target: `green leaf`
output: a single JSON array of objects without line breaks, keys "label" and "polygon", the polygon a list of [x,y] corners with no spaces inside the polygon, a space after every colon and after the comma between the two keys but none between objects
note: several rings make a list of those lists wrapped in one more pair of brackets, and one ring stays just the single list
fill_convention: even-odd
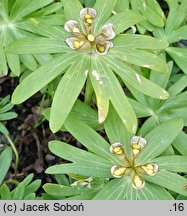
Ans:
[{"label": "green leaf", "polygon": [[[155,5],[154,8],[151,8],[147,2],[148,1],[142,0],[140,1],[138,1],[138,5],[141,12],[146,18],[148,22],[149,22],[153,25],[157,27],[162,27],[164,26],[164,22],[162,18],[162,17],[159,16],[155,10]],[[151,1],[150,5],[153,5],[153,1]]]},{"label": "green leaf", "polygon": [[58,41],[54,39],[38,37],[39,38],[26,38],[17,40],[9,45],[6,49],[6,52],[16,54],[34,54],[55,53],[59,53],[70,52],[70,48],[62,41]]},{"label": "green leaf", "polygon": [[79,121],[75,118],[72,118],[70,114],[65,123],[65,126],[68,131],[83,145],[92,152],[104,158],[113,162],[114,163],[119,163],[118,159],[111,154],[109,149],[110,147],[110,145],[95,131],[91,128],[85,124]]},{"label": "green leaf", "polygon": [[126,191],[129,185],[130,179],[128,176],[125,176],[119,179],[115,179],[111,181],[105,186],[103,188],[93,199],[94,200],[125,200],[127,195],[127,193]]},{"label": "green leaf", "polygon": [[173,200],[173,198],[166,189],[163,188],[157,185],[146,182],[144,187],[140,190],[138,192],[138,199],[143,200]]},{"label": "green leaf", "polygon": [[102,77],[103,85],[106,89],[105,91],[107,92],[111,102],[115,108],[115,109],[119,115],[123,122],[125,126],[130,132],[135,133],[137,128],[137,121],[136,116],[119,82],[112,70],[108,67],[106,63],[102,64],[104,63],[98,61],[98,68]]},{"label": "green leaf", "polygon": [[185,26],[187,25],[183,26],[176,30],[172,32],[173,33],[168,36],[169,37],[168,40],[170,43],[174,43],[179,41],[183,39],[186,40],[187,40],[187,26]]},{"label": "green leaf", "polygon": [[164,89],[145,78],[141,75],[136,72],[130,67],[126,64],[122,62],[116,58],[111,56],[107,56],[106,58],[103,58],[104,62],[106,62],[124,81],[125,82],[137,90],[141,92],[154,98],[162,99],[166,99],[170,96],[169,95]]},{"label": "green leaf", "polygon": [[97,16],[94,24],[94,34],[97,35],[98,33],[98,32],[102,26],[106,21],[112,14],[113,9],[114,10],[117,0],[110,1],[100,0],[96,0],[96,2],[94,6],[94,7],[97,12]]},{"label": "green leaf", "polygon": [[106,118],[108,113],[109,103],[109,99],[108,94],[104,85],[103,84],[104,79],[102,77],[103,74],[101,73],[99,68],[98,66],[98,62],[96,58],[92,58],[91,65],[91,71],[89,71],[89,76],[93,87],[96,95],[98,111],[98,122],[100,123],[104,122]]},{"label": "green leaf", "polygon": [[[129,0],[118,0],[115,7],[114,11],[118,13],[123,11],[127,11],[125,10],[129,9]],[[123,8],[122,6],[123,4]]]},{"label": "green leaf", "polygon": [[121,34],[114,38],[113,43],[114,41],[115,47],[124,48],[124,50],[127,48],[134,49],[138,49],[155,50],[159,50],[166,49],[168,46],[169,45],[167,41],[162,40],[152,37],[144,35],[128,34]]},{"label": "green leaf", "polygon": [[79,15],[82,8],[83,8],[82,5],[79,0],[61,0],[63,3],[65,16],[67,21],[70,20],[77,20],[83,27],[82,23],[82,20],[81,20]]},{"label": "green leaf", "polygon": [[59,75],[71,64],[74,62],[79,60],[79,56],[76,52],[75,54],[69,53],[71,54],[61,55],[53,59],[39,68],[24,79],[18,86],[15,90],[12,96],[12,102],[13,104],[17,104],[21,103],[26,100],[34,94],[41,89]]},{"label": "green leaf", "polygon": [[0,46],[0,75],[2,72],[5,76],[6,75],[8,74],[8,70],[7,66],[6,57],[4,49]]},{"label": "green leaf", "polygon": [[183,156],[173,155],[175,156],[165,156],[159,157],[155,159],[154,158],[154,162],[158,163],[159,167],[159,169],[163,169],[174,172],[187,172],[187,157]]},{"label": "green leaf", "polygon": [[73,196],[78,195],[82,193],[84,189],[82,188],[69,187],[67,186],[54,184],[48,183],[43,186],[43,187],[46,193],[47,193],[53,196]]},{"label": "green leaf", "polygon": [[[140,22],[145,19],[144,17],[131,11],[125,11],[123,12],[122,12],[112,16],[106,23],[110,23],[113,24],[114,28],[114,31],[116,35],[123,32],[132,26]],[[103,8],[102,6],[101,8]],[[108,5],[108,2],[107,3]]]},{"label": "green leaf", "polygon": [[23,184],[21,183],[10,193],[14,195],[13,196],[12,200],[22,200],[24,196],[24,193],[25,189]]},{"label": "green leaf", "polygon": [[185,74],[187,74],[187,49],[185,48],[174,47],[170,47],[166,49],[166,51],[174,60],[178,66],[182,69]]},{"label": "green leaf", "polygon": [[70,112],[86,80],[85,71],[89,69],[89,64],[88,59],[84,58],[80,59],[79,63],[73,64],[62,78],[56,90],[52,104],[50,116],[50,127],[53,132],[56,132],[61,128]]},{"label": "green leaf", "polygon": [[149,176],[145,176],[145,174],[143,178],[145,179],[145,180],[161,186],[165,188],[178,193],[182,195],[187,196],[187,190],[184,189],[185,184],[186,186],[187,180],[187,179],[179,175],[168,171],[162,170],[160,170],[156,175],[151,177]]},{"label": "green leaf", "polygon": [[183,76],[174,83],[174,84],[169,87],[168,91],[172,97],[173,96],[174,96],[178,94],[184,90],[186,88],[187,84],[187,76],[183,75],[185,76]]},{"label": "green leaf", "polygon": [[161,124],[145,136],[145,138],[147,141],[147,145],[142,151],[138,158],[137,156],[136,163],[139,164],[144,164],[150,161],[154,158],[161,154],[175,139],[177,136],[181,131],[183,127],[183,121],[180,119],[172,119]]},{"label": "green leaf", "polygon": [[167,73],[168,71],[168,69],[166,64],[164,60],[156,55],[157,54],[153,54],[150,52],[145,51],[141,50],[119,47],[115,46],[111,51],[111,54],[115,56],[117,58],[125,62],[126,62],[143,67],[160,72],[161,73]]},{"label": "green leaf", "polygon": [[5,136],[9,135],[9,132],[5,126],[0,122],[0,132],[4,134]]},{"label": "green leaf", "polygon": [[37,191],[41,185],[41,180],[36,180],[34,181],[25,188],[25,191],[24,196],[28,195]]},{"label": "green leaf", "polygon": [[93,154],[69,145],[58,141],[51,141],[49,144],[49,148],[51,152],[60,157],[70,161],[74,162],[73,164],[69,164],[59,165],[53,166],[47,169],[46,172],[52,174],[71,173],[75,173],[81,175],[87,176],[102,177],[111,177],[110,168],[111,170],[112,162]]},{"label": "green leaf", "polygon": [[1,172],[0,179],[0,185],[1,183],[4,179],[10,167],[10,166],[12,159],[12,151],[11,147],[8,147],[1,153],[0,158],[0,174]]},{"label": "green leaf", "polygon": [[14,105],[10,103],[9,103],[4,106],[5,107],[0,108],[0,113],[4,113],[12,109]]},{"label": "green leaf", "polygon": [[11,11],[11,15],[10,13],[12,19],[16,20],[20,19],[25,16],[33,12],[34,11],[39,9],[53,2],[53,0],[43,0],[37,1],[39,0],[35,0],[29,1],[31,0],[27,0],[21,1],[23,0],[17,0],[14,5]]},{"label": "green leaf", "polygon": [[36,194],[35,193],[31,193],[29,194],[25,196],[24,196],[23,200],[35,200],[36,198]]},{"label": "green leaf", "polygon": [[23,184],[25,188],[30,184],[34,176],[34,174],[30,174],[22,181],[22,185]]},{"label": "green leaf", "polygon": [[14,75],[19,76],[21,72],[20,63],[19,56],[14,54],[9,54],[7,53],[6,55],[8,64],[13,74],[16,74]]},{"label": "green leaf", "polygon": [[17,117],[17,114],[13,112],[5,112],[7,113],[0,114],[0,121],[9,120]]},{"label": "green leaf", "polygon": [[32,71],[33,71],[37,69],[37,63],[35,59],[32,55],[28,55],[24,54],[26,55],[19,55],[21,61],[25,66],[27,68],[31,70]]},{"label": "green leaf", "polygon": [[9,189],[7,185],[5,184],[4,184],[0,187],[0,191],[1,199],[4,200],[11,200],[11,194]]},{"label": "green leaf", "polygon": [[128,158],[130,158],[131,152],[131,147],[130,149],[129,141],[133,135],[133,134],[126,130],[126,129],[124,126],[124,124],[117,113],[112,105],[110,105],[109,113],[107,118],[104,124],[104,126],[108,139],[109,137],[110,143],[114,143],[118,141],[122,143],[124,146],[125,151]]},{"label": "green leaf", "polygon": [[179,133],[179,134],[172,144],[175,149],[177,149],[177,150],[181,155],[186,156],[187,156],[187,134],[182,131],[182,132]]}]

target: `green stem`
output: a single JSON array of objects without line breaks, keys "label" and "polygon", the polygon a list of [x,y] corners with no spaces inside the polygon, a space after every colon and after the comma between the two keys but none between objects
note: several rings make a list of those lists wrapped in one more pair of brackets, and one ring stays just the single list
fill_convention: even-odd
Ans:
[{"label": "green stem", "polygon": [[17,150],[13,142],[9,136],[10,135],[6,135],[5,134],[6,138],[10,144],[12,148],[15,155],[16,160],[15,163],[16,167],[15,168],[15,179],[17,175],[17,171],[19,160],[19,158]]},{"label": "green stem", "polygon": [[84,102],[90,106],[92,103],[93,88],[90,78],[88,77],[86,84],[85,98]]},{"label": "green stem", "polygon": [[12,179],[10,179],[6,181],[3,183],[9,184],[10,183],[11,184],[15,184],[16,186],[19,185],[19,181]]}]

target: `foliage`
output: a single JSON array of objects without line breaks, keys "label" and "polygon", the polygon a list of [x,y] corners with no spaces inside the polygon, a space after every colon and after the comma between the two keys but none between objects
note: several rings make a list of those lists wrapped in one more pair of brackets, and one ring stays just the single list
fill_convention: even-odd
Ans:
[{"label": "foliage", "polygon": [[[47,168],[45,173],[53,175],[56,181],[42,185],[40,180],[34,180],[33,173],[20,182],[16,178],[19,159],[17,150],[6,127],[0,122],[0,131],[12,147],[4,145],[0,152],[0,199],[56,199],[121,200],[160,200],[187,199],[187,136],[186,132],[187,120],[187,90],[187,51],[186,47],[187,33],[187,0],[166,0],[161,3],[156,0],[62,0],[57,1],[47,0],[34,1],[24,0],[0,0],[0,76],[19,76],[19,83],[11,96],[11,104],[8,96],[0,100],[0,121],[8,121],[18,116],[12,110],[14,104],[21,104],[39,91],[43,95],[42,104],[47,99],[43,115],[49,122],[49,126],[52,132],[63,131],[73,136],[75,140],[84,147],[78,148],[69,143],[54,140],[49,142],[49,150],[57,157],[61,158],[60,163]],[[6,176],[13,160],[13,151],[15,155],[15,172],[12,179],[7,180]],[[36,195],[37,191],[43,185],[43,191],[40,195]],[[16,184],[13,188],[9,187],[10,183]]]}]

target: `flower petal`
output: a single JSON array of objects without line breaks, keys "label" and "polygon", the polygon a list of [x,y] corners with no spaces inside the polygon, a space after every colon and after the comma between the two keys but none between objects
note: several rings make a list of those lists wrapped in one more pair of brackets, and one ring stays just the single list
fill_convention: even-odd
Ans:
[{"label": "flower petal", "polygon": [[87,19],[95,20],[94,19],[96,18],[97,14],[96,10],[92,8],[84,8],[80,11],[80,15],[79,13],[81,19],[85,21]]},{"label": "flower petal", "polygon": [[121,155],[125,154],[124,153],[123,145],[119,142],[117,142],[113,143],[110,147],[110,152],[114,154]]},{"label": "flower petal", "polygon": [[107,40],[110,40],[114,38],[115,36],[114,28],[112,24],[109,23],[109,24],[104,25],[102,28],[101,32],[105,37]]},{"label": "flower petal", "polygon": [[137,145],[138,145],[142,148],[146,146],[147,145],[147,141],[143,138],[139,136],[133,136],[131,139],[131,143],[132,149],[134,144]]},{"label": "flower petal", "polygon": [[140,189],[144,187],[145,185],[145,181],[137,175],[135,174],[132,179],[132,185],[134,188],[139,190]]},{"label": "flower petal", "polygon": [[71,20],[67,21],[64,25],[64,29],[68,32],[79,33],[81,32],[79,23],[75,20]]},{"label": "flower petal", "polygon": [[111,172],[112,176],[116,177],[114,178],[119,178],[123,176],[124,175],[127,168],[126,167],[114,165],[113,167],[112,165]]},{"label": "flower petal", "polygon": [[65,41],[70,48],[73,49],[77,49],[81,48],[84,44],[86,42],[82,41],[81,41],[75,37],[70,37],[65,40]]}]

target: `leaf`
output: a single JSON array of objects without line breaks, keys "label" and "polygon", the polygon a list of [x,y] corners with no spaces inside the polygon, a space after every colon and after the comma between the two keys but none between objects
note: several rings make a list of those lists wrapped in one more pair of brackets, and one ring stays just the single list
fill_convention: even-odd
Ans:
[{"label": "leaf", "polygon": [[97,155],[101,156],[101,157],[111,161],[114,163],[119,163],[119,160],[111,154],[109,149],[110,147],[109,143],[105,140],[95,131],[91,128],[85,124],[79,121],[75,118],[72,118],[70,114],[67,119],[65,123],[65,127],[77,140],[89,150]]},{"label": "leaf", "polygon": [[47,193],[53,196],[73,196],[81,194],[83,192],[83,188],[80,188],[70,187],[62,185],[48,183],[43,186],[43,187],[46,193]]},{"label": "leaf", "polygon": [[9,134],[9,132],[5,126],[0,122],[0,132],[6,136],[10,135]]},{"label": "leaf", "polygon": [[35,193],[31,193],[27,195],[22,199],[25,200],[35,200],[36,198],[36,194]]},{"label": "leaf", "polygon": [[112,103],[123,122],[125,126],[130,132],[135,133],[137,128],[137,121],[136,116],[124,92],[118,80],[111,69],[108,67],[106,63],[104,63],[98,62],[98,68],[100,68],[101,77],[103,77],[103,84],[106,89],[105,91],[108,93],[111,103]]},{"label": "leaf", "polygon": [[11,194],[9,189],[7,185],[5,184],[3,184],[0,188],[1,201],[2,200],[11,200]]},{"label": "leaf", "polygon": [[99,123],[103,123],[104,122],[106,118],[108,113],[109,103],[109,99],[108,94],[104,85],[103,85],[104,83],[103,75],[100,71],[100,67],[99,69],[98,64],[97,58],[92,58],[91,65],[91,71],[89,71],[89,77],[91,81],[93,87],[96,95],[98,111],[98,121]]},{"label": "leaf", "polygon": [[124,124],[117,113],[112,105],[110,105],[109,113],[107,118],[104,124],[104,128],[106,132],[107,136],[109,139],[111,144],[116,142],[118,141],[122,144],[124,145],[125,152],[128,157],[129,159],[131,154],[131,149],[129,143],[130,143],[130,139],[134,135],[125,129]]},{"label": "leaf", "polygon": [[[123,11],[127,11],[125,10],[129,9],[129,0],[118,0],[115,7],[114,11],[118,13]],[[123,4],[123,8],[122,6]]]},{"label": "leaf", "polygon": [[7,61],[9,66],[11,70],[14,75],[19,76],[21,72],[20,63],[19,56],[14,54],[10,54],[6,53]]},{"label": "leaf", "polygon": [[126,11],[122,12],[112,16],[106,23],[110,23],[113,24],[114,28],[114,31],[116,35],[119,35],[117,34],[122,33],[129,28],[134,25],[140,22],[145,19],[144,17],[131,11]]},{"label": "leaf", "polygon": [[17,117],[17,114],[13,112],[5,112],[7,113],[0,114],[0,121],[9,120]]},{"label": "leaf", "polygon": [[35,192],[40,188],[41,184],[41,180],[36,180],[34,181],[25,188],[25,191],[24,196],[31,194]]},{"label": "leaf", "polygon": [[129,178],[128,176],[124,176],[119,179],[115,179],[111,181],[105,186],[101,189],[99,193],[92,199],[94,200],[125,200],[127,195],[126,189],[128,188],[129,184]]},{"label": "leaf", "polygon": [[22,185],[23,184],[25,188],[30,184],[34,176],[34,174],[30,174],[22,181]]},{"label": "leaf", "polygon": [[84,29],[83,27],[83,23],[82,20],[81,20],[79,15],[82,8],[83,8],[82,5],[79,0],[60,0],[63,2],[65,17],[66,17],[66,21],[71,20],[77,20],[80,24],[82,27],[82,29]]},{"label": "leaf", "polygon": [[0,114],[3,113],[4,113],[12,109],[14,105],[10,103],[9,103],[4,106],[5,107],[0,108]]},{"label": "leaf", "polygon": [[168,46],[169,45],[168,42],[163,40],[148,36],[144,35],[128,34],[121,34],[117,36],[116,36],[113,41],[115,45],[115,47],[120,48],[124,48],[124,50],[127,48],[138,49],[155,50],[159,50],[166,49]]},{"label": "leaf", "polygon": [[143,178],[145,179],[145,180],[161,186],[161,187],[165,187],[165,188],[180,194],[186,196],[187,196],[187,190],[184,189],[185,184],[186,186],[187,180],[187,179],[179,175],[168,171],[162,170],[160,170],[156,175],[151,177],[149,176],[145,176],[145,174]]},{"label": "leaf", "polygon": [[22,200],[24,196],[24,193],[25,189],[23,184],[21,182],[11,193],[13,192],[14,193],[13,196],[12,200]]},{"label": "leaf", "polygon": [[179,133],[179,134],[172,144],[175,149],[177,149],[177,150],[181,155],[186,156],[187,156],[187,133],[186,135],[183,131]]},{"label": "leaf", "polygon": [[97,35],[99,31],[102,26],[106,21],[112,14],[113,9],[114,10],[117,0],[110,1],[100,0],[96,0],[96,4],[95,2],[94,8],[97,12],[97,16],[94,24],[94,34]]},{"label": "leaf", "polygon": [[138,158],[137,156],[136,163],[139,164],[144,164],[150,161],[159,155],[174,141],[177,136],[181,131],[183,127],[183,121],[180,119],[172,119],[170,120],[165,122],[161,124],[146,135],[145,138],[147,142],[147,145],[142,151]]},{"label": "leaf", "polygon": [[89,64],[88,59],[83,58],[81,59],[80,59],[79,63],[74,64],[68,69],[66,73],[62,78],[56,90],[52,104],[50,116],[50,126],[51,130],[55,133],[56,132],[61,128],[70,112],[86,80],[85,71],[89,69]]},{"label": "leaf", "polygon": [[178,29],[174,31],[169,35],[168,36],[168,40],[170,43],[174,43],[179,41],[183,39],[186,40],[187,40],[187,26],[185,26],[187,25],[183,26]]},{"label": "leaf", "polygon": [[187,172],[187,157],[183,156],[173,155],[175,156],[165,156],[159,157],[155,159],[154,158],[154,162],[155,162],[159,165],[159,169],[164,169],[168,171],[177,172]]},{"label": "leaf", "polygon": [[36,38],[26,38],[17,40],[9,45],[6,49],[6,52],[16,54],[32,54],[59,53],[70,52],[70,51],[69,47],[64,43],[66,42],[59,41],[52,39],[42,37],[38,37]]},{"label": "leaf", "polygon": [[174,96],[178,94],[184,90],[186,88],[187,84],[187,76],[183,75],[185,76],[183,76],[174,83],[169,87],[168,91],[172,97],[173,96]]},{"label": "leaf", "polygon": [[178,66],[182,69],[185,74],[187,74],[187,49],[185,48],[174,47],[170,47],[166,49],[166,51],[174,60]]},{"label": "leaf", "polygon": [[17,104],[21,103],[26,100],[34,94],[41,89],[59,75],[71,64],[79,59],[79,55],[70,53],[71,54],[61,55],[53,59],[39,68],[24,79],[18,86],[15,90],[12,96],[12,102],[13,104]]},{"label": "leaf", "polygon": [[39,0],[35,0],[29,1],[31,0],[27,0],[21,1],[23,0],[17,0],[14,5],[11,11],[11,15],[10,13],[12,19],[17,20],[18,20],[27,15],[33,12],[34,11],[39,9],[53,2],[53,0],[43,0],[37,1]]},{"label": "leaf", "polygon": [[115,47],[111,50],[111,54],[115,56],[117,58],[125,62],[126,62],[143,67],[162,73],[167,73],[168,71],[167,65],[166,64],[164,60],[156,55],[146,51],[134,49],[131,48],[131,49],[120,47]]},{"label": "leaf", "polygon": [[110,66],[114,71],[116,73],[128,84],[137,90],[141,92],[154,98],[162,99],[166,99],[170,96],[169,95],[164,89],[145,78],[141,75],[136,72],[130,67],[126,64],[122,62],[116,58],[111,56],[107,56],[106,58],[103,58],[104,62]]},{"label": "leaf", "polygon": [[36,70],[37,68],[37,63],[35,59],[32,55],[28,55],[24,54],[26,55],[19,55],[21,61],[25,66],[27,68],[32,71]]},{"label": "leaf", "polygon": [[1,183],[4,179],[10,167],[10,166],[12,159],[12,151],[11,147],[7,147],[6,149],[5,147],[5,151],[4,149],[0,156],[0,174],[1,172],[0,179],[0,185]]},{"label": "leaf", "polygon": [[75,173],[80,175],[98,177],[111,177],[111,175],[110,170],[112,166],[111,162],[101,157],[77,148],[61,142],[57,141],[51,141],[49,144],[49,148],[51,152],[60,157],[73,162],[75,163],[71,164],[58,165],[50,167],[45,171],[48,173],[54,174],[71,173]]},{"label": "leaf", "polygon": [[7,75],[8,74],[8,70],[7,65],[5,52],[3,48],[1,47],[1,43],[0,46],[0,74],[4,73],[2,74]]},{"label": "leaf", "polygon": [[173,198],[166,189],[163,188],[157,185],[146,182],[144,187],[140,190],[138,192],[138,199],[141,200],[173,200]]}]

